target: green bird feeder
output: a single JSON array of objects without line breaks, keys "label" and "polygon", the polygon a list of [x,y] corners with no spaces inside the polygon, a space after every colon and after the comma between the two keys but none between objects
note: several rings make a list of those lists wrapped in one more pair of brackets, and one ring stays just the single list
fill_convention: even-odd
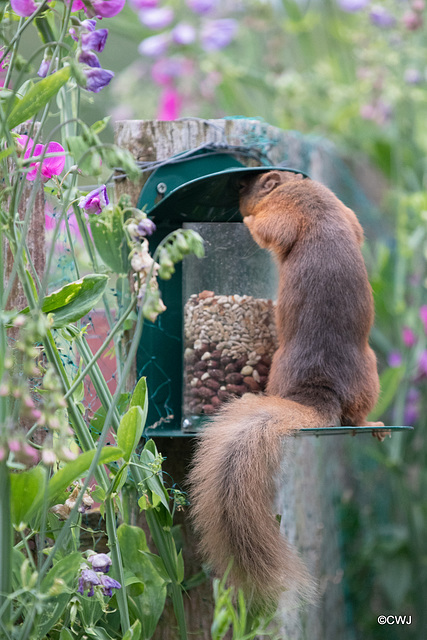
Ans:
[{"label": "green bird feeder", "polygon": [[[193,436],[226,400],[250,392],[258,393],[264,391],[273,353],[277,347],[274,317],[274,303],[277,287],[277,271],[270,254],[255,243],[243,222],[239,210],[238,197],[240,180],[247,175],[276,170],[303,173],[292,168],[268,166],[246,167],[228,153],[201,153],[196,151],[173,157],[154,171],[143,187],[137,204],[156,224],[156,232],[150,237],[150,251],[154,251],[163,238],[178,228],[193,229],[201,235],[205,244],[205,257],[186,256],[170,281],[160,281],[161,296],[168,310],[154,322],[146,321],[137,356],[137,375],[148,377],[149,407],[145,435],[150,436]],[[306,430],[308,434],[356,432],[357,428]]]}]

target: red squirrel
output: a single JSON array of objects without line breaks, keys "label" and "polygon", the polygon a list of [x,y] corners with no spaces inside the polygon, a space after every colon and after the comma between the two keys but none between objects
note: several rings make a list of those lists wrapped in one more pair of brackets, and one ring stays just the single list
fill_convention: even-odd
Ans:
[{"label": "red squirrel", "polygon": [[373,298],[360,248],[363,241],[363,231],[355,215],[325,186],[301,175],[277,171],[257,175],[242,185],[240,196],[240,210],[245,222],[257,244],[274,252],[279,273],[276,317],[278,348],[273,358],[265,395],[247,394],[226,404],[207,426],[199,441],[189,479],[193,519],[203,556],[219,575],[223,574],[233,558],[230,580],[242,588],[255,608],[268,609],[275,605],[282,591],[290,591],[309,600],[313,598],[313,587],[308,572],[296,551],[281,534],[272,510],[276,476],[280,468],[283,437],[302,429],[344,425],[383,425],[366,422],[366,417],[375,404],[379,393],[379,384],[375,355],[367,343],[374,316]]}]

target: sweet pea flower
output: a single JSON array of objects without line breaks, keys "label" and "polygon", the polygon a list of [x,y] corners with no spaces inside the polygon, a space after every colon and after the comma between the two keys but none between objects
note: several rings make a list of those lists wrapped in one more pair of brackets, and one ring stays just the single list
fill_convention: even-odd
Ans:
[{"label": "sweet pea flower", "polygon": [[150,29],[154,30],[158,30],[166,28],[170,25],[174,18],[174,11],[169,7],[158,7],[160,8],[147,9],[139,11],[139,18],[142,24]]},{"label": "sweet pea flower", "polygon": [[94,586],[101,584],[101,580],[97,573],[91,569],[83,569],[80,576],[79,581],[78,592],[83,595],[86,589],[89,589],[88,594],[87,592],[88,597],[92,597],[94,594]]},{"label": "sweet pea flower", "polygon": [[218,4],[218,0],[186,0],[187,6],[194,12],[202,15],[210,13],[214,9],[215,9]]},{"label": "sweet pea flower", "polygon": [[103,553],[97,553],[99,554],[94,554],[88,557],[88,561],[91,563],[93,570],[99,572],[108,573],[112,562],[111,558],[107,555]]},{"label": "sweet pea flower", "polygon": [[21,17],[28,17],[32,15],[37,9],[39,5],[38,5],[32,0],[11,0],[11,6],[14,13]]},{"label": "sweet pea flower", "polygon": [[151,236],[156,229],[156,225],[155,224],[151,219],[147,218],[145,218],[139,222],[137,226],[137,230],[140,236]]},{"label": "sweet pea flower", "polygon": [[81,39],[81,45],[83,50],[86,51],[93,50],[99,53],[103,51],[107,39],[108,33],[108,29],[103,28],[95,31],[88,31],[82,34]]},{"label": "sweet pea flower", "polygon": [[370,19],[373,24],[382,28],[389,28],[395,25],[396,21],[395,17],[388,12],[385,8],[379,5],[377,5],[371,8],[370,15]]},{"label": "sweet pea flower", "polygon": [[402,356],[399,351],[394,351],[389,354],[388,359],[388,364],[390,367],[395,368],[399,367],[402,363]]},{"label": "sweet pea flower", "polygon": [[170,36],[163,33],[146,38],[142,41],[138,47],[138,52],[142,55],[150,57],[158,57],[164,54],[168,48],[170,43]]},{"label": "sweet pea flower", "polygon": [[94,214],[100,214],[105,207],[109,204],[109,200],[106,187],[105,185],[101,185],[80,199],[78,206],[82,209],[87,213]]},{"label": "sweet pea flower", "polygon": [[369,4],[370,0],[338,0],[338,6],[344,11],[351,13],[356,12],[364,8]]},{"label": "sweet pea flower", "polygon": [[233,38],[237,30],[237,22],[233,19],[221,19],[217,20],[207,21],[202,29],[201,36],[201,43],[204,50],[208,52],[221,49],[229,45]]},{"label": "sweet pea flower", "polygon": [[191,44],[195,41],[196,37],[196,33],[195,29],[192,25],[187,23],[181,22],[176,25],[172,31],[172,39],[174,43],[181,45],[187,45]]},{"label": "sweet pea flower", "polygon": [[45,157],[42,161],[41,172],[42,180],[45,181],[55,175],[59,175],[63,171],[65,164],[65,150],[59,143],[52,141],[46,146],[38,143],[34,148],[34,143],[32,139],[25,135],[20,135],[17,139],[17,145],[19,150],[24,151],[24,159],[34,158],[30,165],[30,170],[26,176],[27,180],[32,181],[36,179],[39,168],[40,162],[35,160],[44,154],[55,153],[61,154],[50,158]]},{"label": "sweet pea flower", "polygon": [[104,575],[100,575],[100,581],[103,587],[102,589],[103,595],[111,597],[113,595],[112,593],[112,589],[119,589],[121,588],[121,584],[116,580],[108,576]]},{"label": "sweet pea flower", "polygon": [[82,0],[74,0],[74,2],[72,4],[72,12],[76,12],[81,10],[85,10],[85,6]]},{"label": "sweet pea flower", "polygon": [[114,76],[114,72],[98,67],[91,67],[83,71],[86,77],[86,84],[85,89],[89,91],[97,93],[101,91],[104,87],[108,85]]},{"label": "sweet pea flower", "polygon": [[171,86],[167,86],[163,91],[160,101],[156,119],[161,120],[177,120],[180,116],[180,111],[182,103],[182,98],[177,89]]},{"label": "sweet pea flower", "polygon": [[39,77],[44,78],[46,77],[51,63],[51,59],[47,58],[44,58],[41,63],[38,71],[37,74]]},{"label": "sweet pea flower", "polygon": [[404,326],[402,330],[402,339],[405,346],[409,348],[414,346],[415,345],[417,340],[415,335],[413,331],[408,327]]},{"label": "sweet pea flower", "polygon": [[90,51],[82,51],[78,56],[78,61],[83,64],[85,64],[91,67],[98,68],[100,68],[100,63],[98,58],[94,52]]},{"label": "sweet pea flower", "polygon": [[91,0],[91,2],[97,17],[102,17],[106,18],[113,17],[120,13],[124,7],[126,0]]},{"label": "sweet pea flower", "polygon": [[129,2],[131,6],[134,10],[138,11],[142,9],[147,9],[154,8],[158,6],[158,0],[129,0]]}]

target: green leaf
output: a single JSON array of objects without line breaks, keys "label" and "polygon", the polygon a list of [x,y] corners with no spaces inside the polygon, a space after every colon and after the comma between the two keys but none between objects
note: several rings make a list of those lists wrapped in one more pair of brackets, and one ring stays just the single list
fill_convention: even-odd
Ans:
[{"label": "green leaf", "polygon": [[93,214],[89,216],[90,225],[95,246],[104,263],[115,273],[120,274],[127,274],[129,270],[129,260],[128,258],[129,250],[123,224],[123,215],[120,206],[113,209],[107,209],[102,214],[98,215]]},{"label": "green leaf", "polygon": [[[104,424],[107,411],[104,406],[101,406],[95,413],[91,421],[90,426],[91,432],[98,436],[101,432]],[[117,404],[117,408],[120,414],[124,413],[129,401],[129,393],[120,394]]]},{"label": "green leaf", "polygon": [[76,163],[84,174],[95,176],[100,175],[102,167],[101,157],[96,148],[97,147],[91,147],[85,139],[81,136],[69,136],[66,141],[67,146]]},{"label": "green leaf", "polygon": [[11,486],[12,523],[18,528],[22,523],[28,523],[28,519],[27,515],[36,499],[43,500],[43,494],[45,485],[46,473],[44,468],[40,466],[36,466],[29,470],[19,473],[14,473],[10,474]]},{"label": "green leaf", "polygon": [[[164,607],[166,596],[166,583],[152,563],[141,551],[149,552],[144,532],[138,527],[121,524],[117,531],[118,540],[123,560],[124,568],[136,576],[144,585],[144,592],[131,598],[135,606],[135,612],[141,622],[142,628],[141,638],[151,638],[156,628],[159,619]],[[166,581],[171,581],[166,574]]]},{"label": "green leaf", "polygon": [[[42,306],[42,312],[47,314],[52,312],[54,320],[53,327],[58,328],[62,327],[71,322],[78,320],[91,311],[103,294],[107,285],[108,280],[108,276],[103,274],[90,274],[72,283],[68,284],[44,298]],[[28,307],[19,313],[24,314],[30,312]]]},{"label": "green leaf", "polygon": [[[61,469],[53,475],[48,484],[47,506],[51,507],[61,495],[64,490],[89,469],[95,454],[96,450],[94,449],[80,454],[77,459],[67,464]],[[104,464],[118,460],[123,456],[123,451],[117,447],[105,446],[102,450],[99,460],[99,464]],[[26,514],[26,518],[32,518],[42,506],[43,502],[43,495],[39,495],[38,499],[35,499]]]},{"label": "green leaf", "polygon": [[139,442],[142,434],[145,423],[144,417],[144,413],[140,406],[132,406],[122,418],[119,425],[117,433],[117,441],[118,445],[124,452],[124,459],[128,462],[135,448]]},{"label": "green leaf", "polygon": [[75,637],[72,635],[70,630],[66,628],[63,628],[60,633],[59,640],[75,640]]},{"label": "green leaf", "polygon": [[[157,457],[147,448],[148,442],[141,453],[140,458],[141,466],[140,471],[144,481],[145,489],[157,496],[169,515],[170,517],[169,504],[169,495],[164,487],[162,479],[156,469],[157,463]],[[158,501],[154,499],[153,495],[150,495],[152,504],[157,503],[153,506],[157,506]]]},{"label": "green leaf", "polygon": [[367,419],[370,421],[377,421],[383,416],[391,404],[395,396],[406,371],[406,367],[403,365],[399,367],[391,368],[386,369],[380,376],[380,385],[381,391],[378,403],[369,415]]},{"label": "green leaf", "polygon": [[97,135],[103,131],[107,126],[111,118],[111,116],[107,116],[91,125],[90,130],[96,135]]},{"label": "green leaf", "polygon": [[131,628],[127,631],[123,637],[123,640],[138,640],[140,639],[142,630],[141,623],[139,620],[135,620]]},{"label": "green leaf", "polygon": [[23,122],[30,119],[49,103],[49,102],[58,92],[61,87],[69,80],[71,73],[70,67],[64,67],[51,75],[37,82],[13,108],[7,119],[7,125],[11,130]]},{"label": "green leaf", "polygon": [[71,595],[68,590],[74,591],[73,587],[77,587],[77,576],[82,560],[82,555],[77,551],[66,556],[57,562],[44,578],[42,582],[41,589],[42,593],[46,596],[51,588],[55,586],[55,579],[61,579],[69,589],[44,601],[43,608],[43,613],[38,623],[38,633],[40,638],[43,638],[52,628],[60,618],[69,602]]}]

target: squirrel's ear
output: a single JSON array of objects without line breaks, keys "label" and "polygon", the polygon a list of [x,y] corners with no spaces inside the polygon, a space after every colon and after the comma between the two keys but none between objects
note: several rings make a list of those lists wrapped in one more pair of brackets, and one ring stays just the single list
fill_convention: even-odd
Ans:
[{"label": "squirrel's ear", "polygon": [[259,180],[259,191],[264,195],[266,195],[272,191],[277,187],[283,182],[283,173],[279,171],[271,171],[267,173],[262,175]]}]

